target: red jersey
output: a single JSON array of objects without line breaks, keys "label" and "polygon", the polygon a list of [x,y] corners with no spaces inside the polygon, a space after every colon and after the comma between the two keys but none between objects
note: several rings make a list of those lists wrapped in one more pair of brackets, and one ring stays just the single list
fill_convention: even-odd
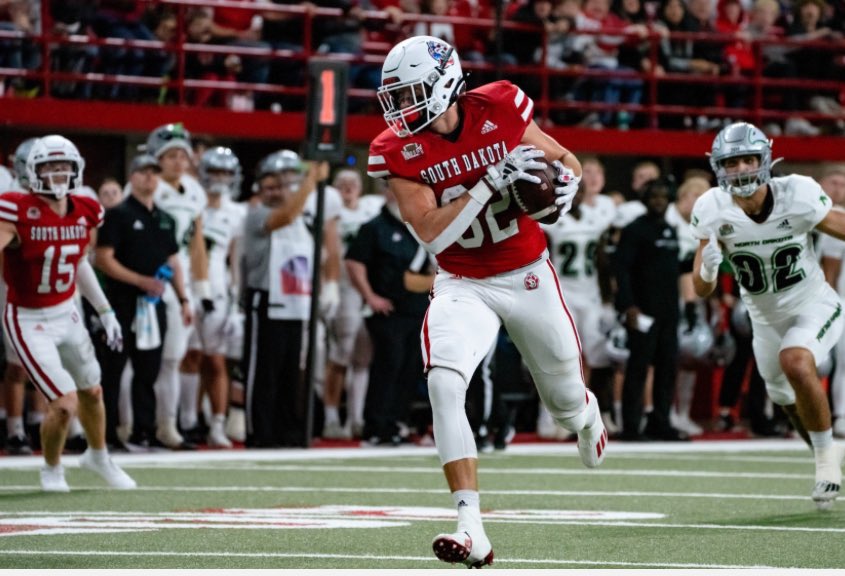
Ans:
[{"label": "red jersey", "polygon": [[[433,189],[439,206],[446,204],[472,187],[485,175],[488,166],[497,164],[507,153],[521,142],[526,128],[532,122],[533,101],[519,88],[507,81],[498,81],[468,92],[457,100],[463,122],[455,142],[427,129],[402,139],[388,128],[371,143],[369,154],[368,173],[371,177],[382,178],[398,177],[426,184]],[[546,247],[545,237],[538,223],[521,211],[509,194],[496,193],[459,240],[437,255],[438,263],[448,272],[474,278],[484,278],[520,268],[539,258]]]},{"label": "red jersey", "polygon": [[36,194],[21,192],[7,192],[0,195],[0,218],[15,225],[18,238],[4,249],[3,276],[8,288],[7,297],[8,302],[25,308],[42,308],[59,304],[73,297],[78,263],[84,257],[90,238],[90,230],[100,226],[103,220],[104,210],[96,199],[80,195],[68,195],[68,210],[65,216],[57,215],[45,201]]}]

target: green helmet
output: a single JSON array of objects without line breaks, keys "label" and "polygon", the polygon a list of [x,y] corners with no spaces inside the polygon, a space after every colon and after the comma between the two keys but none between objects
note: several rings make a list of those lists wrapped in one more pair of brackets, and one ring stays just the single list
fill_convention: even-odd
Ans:
[{"label": "green helmet", "polygon": [[152,155],[158,159],[165,151],[175,148],[181,148],[185,150],[189,156],[193,154],[193,150],[189,131],[180,122],[160,126],[153,130],[149,135],[146,142],[146,152]]}]

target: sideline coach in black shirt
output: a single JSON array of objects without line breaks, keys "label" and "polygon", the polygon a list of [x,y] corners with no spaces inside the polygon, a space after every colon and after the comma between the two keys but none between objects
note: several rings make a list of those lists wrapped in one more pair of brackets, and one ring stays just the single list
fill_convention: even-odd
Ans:
[{"label": "sideline coach in black shirt", "polygon": [[374,444],[397,444],[401,442],[397,422],[407,422],[417,385],[424,373],[419,335],[429,302],[428,296],[433,280],[433,268],[426,254],[400,218],[397,204],[388,190],[386,194],[387,202],[378,216],[361,226],[356,238],[346,252],[346,265],[352,283],[373,311],[373,315],[365,320],[373,345],[373,355],[364,412],[364,437]]},{"label": "sideline coach in black shirt", "polygon": [[125,333],[123,351],[102,350],[103,391],[106,410],[106,428],[107,442],[113,446],[120,445],[116,434],[118,414],[117,408],[121,376],[128,358],[132,360],[134,375],[132,383],[133,427],[130,443],[148,446],[155,439],[155,397],[153,386],[161,366],[162,346],[147,350],[139,350],[133,328],[138,297],[145,295],[158,300],[155,306],[162,342],[166,329],[166,315],[160,298],[165,284],[154,276],[162,265],[169,264],[173,272],[173,286],[182,303],[183,319],[188,324],[191,319],[191,308],[185,296],[183,274],[177,257],[178,247],[175,236],[175,222],[172,217],[157,208],[153,200],[160,170],[156,159],[149,155],[140,155],[132,161],[130,169],[130,193],[124,201],[106,212],[103,225],[98,233],[95,264],[105,275],[105,289],[122,329]]},{"label": "sideline coach in black shirt", "polygon": [[[645,185],[643,199],[647,212],[623,228],[616,254],[616,274],[617,282],[616,309],[625,316],[630,356],[626,366],[622,397],[623,432],[621,440],[642,440],[639,429],[643,411],[643,393],[649,364],[654,367],[653,386],[653,409],[644,432],[648,438],[663,440],[677,440],[684,439],[681,433],[669,425],[669,414],[675,386],[678,350],[679,284],[680,270],[678,237],[675,229],[665,221],[665,213],[674,191],[670,183],[660,180],[652,180]],[[642,316],[652,317],[653,323],[649,326],[643,325]]]}]

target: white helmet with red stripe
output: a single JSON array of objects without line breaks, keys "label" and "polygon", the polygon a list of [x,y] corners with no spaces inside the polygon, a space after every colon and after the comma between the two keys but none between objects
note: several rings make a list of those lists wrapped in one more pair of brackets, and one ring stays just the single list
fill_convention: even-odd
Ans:
[{"label": "white helmet with red stripe", "polygon": [[[47,135],[34,142],[27,158],[26,169],[27,184],[33,192],[54,197],[60,199],[70,193],[82,188],[82,180],[85,163],[75,145],[65,137],[58,135]],[[69,170],[63,170],[39,171],[39,166],[47,163],[69,163]]]},{"label": "white helmet with red stripe", "polygon": [[452,46],[440,39],[430,36],[416,36],[400,42],[388,53],[382,68],[382,85],[377,92],[388,126],[401,138],[418,132],[442,115],[464,90],[465,82],[457,52]]}]

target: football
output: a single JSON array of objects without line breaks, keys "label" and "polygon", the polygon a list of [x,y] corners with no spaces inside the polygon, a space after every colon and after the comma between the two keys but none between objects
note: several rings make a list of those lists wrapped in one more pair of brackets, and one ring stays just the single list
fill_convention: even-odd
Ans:
[{"label": "football", "polygon": [[[555,181],[557,177],[557,169],[550,164],[546,163],[544,169],[529,170],[528,173],[539,178],[541,183],[537,184],[524,180],[518,180],[509,186],[509,191],[521,210],[527,214],[533,219],[545,224],[553,224],[559,219],[559,211],[555,203]],[[537,162],[544,162],[540,158]]]}]

